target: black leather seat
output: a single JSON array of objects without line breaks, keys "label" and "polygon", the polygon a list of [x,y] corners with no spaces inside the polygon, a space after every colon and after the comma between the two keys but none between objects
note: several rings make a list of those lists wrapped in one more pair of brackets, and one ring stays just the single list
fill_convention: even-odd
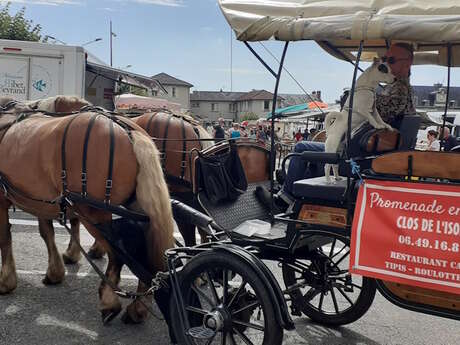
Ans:
[{"label": "black leather seat", "polygon": [[[327,182],[325,176],[320,177],[305,179],[294,182],[293,187],[293,193],[296,198],[306,198],[319,199],[329,201],[336,201],[345,199],[345,195],[347,184],[347,180],[343,179],[335,182],[336,183]],[[334,179],[331,177],[331,181]]]}]

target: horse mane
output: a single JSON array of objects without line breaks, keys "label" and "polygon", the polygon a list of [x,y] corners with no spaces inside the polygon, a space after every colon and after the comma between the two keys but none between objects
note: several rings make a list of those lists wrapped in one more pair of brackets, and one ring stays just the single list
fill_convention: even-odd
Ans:
[{"label": "horse mane", "polygon": [[51,113],[64,113],[68,112],[79,111],[82,107],[92,105],[84,99],[74,96],[69,96],[59,95],[26,103],[34,110],[41,111]]}]

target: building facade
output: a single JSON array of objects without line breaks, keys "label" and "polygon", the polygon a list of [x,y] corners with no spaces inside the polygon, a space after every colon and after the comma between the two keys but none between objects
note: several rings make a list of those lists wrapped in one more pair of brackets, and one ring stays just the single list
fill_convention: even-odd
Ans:
[{"label": "building facade", "polygon": [[[214,122],[223,117],[227,123],[240,121],[247,116],[260,118],[264,118],[268,112],[272,110],[273,94],[265,90],[253,90],[249,92],[226,92],[222,91],[194,91],[190,97],[192,115],[201,119],[207,122]],[[278,103],[282,102],[282,97],[278,97]]]},{"label": "building facade", "polygon": [[152,96],[158,96],[171,102],[180,104],[182,109],[186,110],[190,110],[190,89],[193,85],[185,81],[176,78],[169,75],[165,73],[160,73],[151,77],[153,79],[158,80],[167,91],[167,95],[163,94],[157,94],[153,93]]}]

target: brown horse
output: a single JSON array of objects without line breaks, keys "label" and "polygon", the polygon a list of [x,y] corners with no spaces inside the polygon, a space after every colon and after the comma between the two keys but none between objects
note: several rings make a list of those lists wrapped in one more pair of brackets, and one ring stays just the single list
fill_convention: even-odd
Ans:
[{"label": "brown horse", "polygon": [[[13,204],[40,218],[40,232],[47,245],[49,256],[49,265],[45,280],[54,283],[62,281],[64,274],[63,264],[55,246],[53,230],[45,220],[57,218],[60,210],[57,204],[39,200],[53,201],[70,191],[80,193],[84,190],[81,181],[83,151],[87,147],[86,171],[88,196],[98,200],[105,199],[111,137],[114,144],[112,185],[110,200],[113,205],[122,205],[135,193],[138,206],[150,217],[150,227],[146,234],[146,244],[149,257],[149,269],[153,272],[166,269],[163,257],[164,250],[173,246],[173,222],[168,190],[164,180],[158,150],[142,129],[127,119],[117,119],[101,112],[90,111],[63,117],[52,117],[39,113],[30,113],[31,108],[1,98],[0,129],[0,171],[3,179],[1,185],[8,193],[0,195],[0,247],[2,259],[0,278],[0,293],[9,293],[17,287],[17,278],[12,250],[10,226],[8,218],[8,207]],[[116,258],[107,243],[93,224],[111,222],[111,214],[105,211],[92,208],[84,204],[76,204],[67,211],[80,215],[82,222],[88,230],[107,251],[109,260],[105,276],[112,284],[118,285],[122,265]],[[110,320],[121,311],[121,305],[116,295],[109,285],[102,282],[99,289],[100,307],[104,322]],[[148,311],[138,300],[127,307],[126,319],[136,322],[143,321]],[[65,156],[66,189],[62,180],[63,160]],[[147,288],[140,282],[137,290],[143,291]],[[90,136],[88,128],[93,120]]]}]

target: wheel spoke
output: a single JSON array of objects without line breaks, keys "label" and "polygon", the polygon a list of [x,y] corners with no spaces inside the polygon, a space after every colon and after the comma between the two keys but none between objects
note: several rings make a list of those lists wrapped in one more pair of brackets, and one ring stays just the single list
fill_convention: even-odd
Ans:
[{"label": "wheel spoke", "polygon": [[256,307],[261,304],[260,303],[257,299],[257,301],[251,303],[235,311],[231,312],[232,315],[235,315],[241,312],[251,308]]},{"label": "wheel spoke", "polygon": [[196,287],[194,283],[192,283],[192,290],[203,299],[211,306],[215,307],[216,305],[206,294],[197,287]]},{"label": "wheel spoke", "polygon": [[318,308],[320,312],[322,311],[322,307],[324,298],[324,293],[325,292],[321,291],[320,299],[319,303]]},{"label": "wheel spoke", "polygon": [[[358,284],[350,283],[352,284],[348,284],[358,289],[362,290],[362,286],[356,285]],[[345,278],[336,278],[336,280],[338,280],[342,282],[346,283],[346,282]],[[345,286],[344,284],[343,286]]]},{"label": "wheel spoke", "polygon": [[309,302],[320,293],[320,291],[319,289],[311,288],[306,292],[303,297]]},{"label": "wheel spoke", "polygon": [[223,269],[223,279],[222,290],[223,288],[222,303],[225,306],[228,298],[228,271],[225,269]]},{"label": "wheel spoke", "polygon": [[240,286],[237,291],[232,297],[227,307],[230,308],[233,303],[244,289],[247,283],[247,282],[243,280]]},{"label": "wheel spoke", "polygon": [[347,246],[345,244],[339,251],[330,257],[331,260],[342,252]]},{"label": "wheel spoke", "polygon": [[265,329],[264,326],[261,325],[248,322],[246,322],[238,320],[232,320],[232,323],[239,325],[246,326],[244,327],[255,329],[264,332]]},{"label": "wheel spoke", "polygon": [[337,240],[335,237],[331,246],[331,249],[329,254],[329,258],[331,258],[333,254],[335,248],[336,240]]},{"label": "wheel spoke", "polygon": [[254,345],[248,337],[237,329],[238,328],[234,328],[235,333],[248,345]]},{"label": "wheel spoke", "polygon": [[210,277],[210,275],[208,271],[206,271],[205,274],[207,280],[209,285],[210,285],[211,291],[216,304],[216,305],[219,304],[220,300],[217,294],[217,292],[213,282]]},{"label": "wheel spoke", "polygon": [[204,315],[206,315],[208,312],[202,309],[195,307],[191,306],[187,306],[185,309],[190,312],[196,313]]},{"label": "wheel spoke", "polygon": [[349,249],[338,261],[334,263],[334,267],[337,267],[338,269],[338,265],[349,255],[350,251]]},{"label": "wheel spoke", "polygon": [[341,313],[339,311],[339,310],[335,294],[334,289],[334,287],[332,287],[330,291],[331,293],[332,301],[333,299],[334,308],[337,314]]},{"label": "wheel spoke", "polygon": [[346,294],[341,288],[342,287],[336,287],[343,297],[352,305],[354,304],[353,302]]}]

